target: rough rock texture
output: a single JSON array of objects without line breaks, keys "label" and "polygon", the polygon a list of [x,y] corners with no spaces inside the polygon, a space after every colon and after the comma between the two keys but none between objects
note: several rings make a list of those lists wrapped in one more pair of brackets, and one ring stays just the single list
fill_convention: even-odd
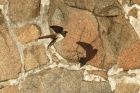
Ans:
[{"label": "rough rock texture", "polygon": [[50,55],[52,56],[52,59],[53,61],[59,63],[57,62],[61,62],[60,61],[56,55],[54,54]]},{"label": "rough rock texture", "polygon": [[122,84],[118,84],[116,88],[115,93],[138,93],[139,89],[139,85],[131,83],[120,83]]},{"label": "rough rock texture", "polygon": [[129,0],[122,0],[122,3],[125,4],[126,4],[130,5],[131,3],[131,1]]},{"label": "rough rock texture", "polygon": [[140,1],[138,0],[133,0],[131,1],[135,4],[140,4]]},{"label": "rough rock texture", "polygon": [[131,9],[128,14],[130,16],[134,16],[132,17],[138,18],[138,9],[135,7]]},{"label": "rough rock texture", "polygon": [[38,38],[38,36],[39,38],[41,34],[40,27],[36,25],[30,24],[26,25],[26,26],[16,29],[15,32],[19,40],[22,44],[24,44],[28,42]]},{"label": "rough rock texture", "polygon": [[[54,15],[57,15],[58,13],[58,18],[59,16],[61,20],[65,20],[67,21],[62,21],[62,23],[60,23],[61,21],[60,22],[56,16],[53,16],[52,19],[52,24],[57,24],[61,25],[66,24],[66,25],[64,28],[64,30],[68,31],[68,35],[66,37],[62,42],[55,44],[57,51],[64,57],[68,60],[72,62],[77,61],[79,61],[81,57],[85,57],[85,60],[88,61],[89,64],[94,65],[101,68],[102,66],[102,60],[104,59],[100,57],[103,55],[103,50],[101,46],[101,39],[100,41],[98,30],[97,31],[98,26],[97,21],[94,16],[90,12],[73,8],[70,7],[62,4],[60,4],[60,10],[56,9],[54,12]],[[83,43],[85,43],[87,44],[83,46]],[[93,55],[89,57],[88,55]],[[80,46],[79,43],[76,42],[80,42]],[[63,15],[63,16],[61,15],[62,13]],[[92,60],[90,59],[93,58]],[[82,43],[82,47],[81,45]],[[87,58],[88,57],[90,58]]]},{"label": "rough rock texture", "polygon": [[0,0],[0,4],[4,4],[4,1],[6,0]]},{"label": "rough rock texture", "polygon": [[0,93],[19,93],[18,90],[19,89],[15,86],[8,86],[6,87],[5,87],[1,89],[0,88]]},{"label": "rough rock texture", "polygon": [[82,9],[86,9],[90,11],[94,11],[93,10],[95,6],[95,0],[64,0],[64,3],[70,6],[75,7],[76,6],[78,8]]},{"label": "rough rock texture", "polygon": [[17,47],[15,44],[15,42],[14,42],[12,37],[10,35],[6,26],[3,15],[2,15],[0,11],[0,43],[1,41],[0,46],[0,81],[5,80],[11,79],[12,78],[16,78],[18,77],[18,73],[20,72],[21,63],[20,62],[20,56],[18,52]]},{"label": "rough rock texture", "polygon": [[[139,55],[139,46],[140,40],[136,41],[139,35],[140,38],[139,28],[140,20],[139,14],[140,10],[139,0],[0,0],[0,9],[2,10],[3,16],[0,12],[0,81],[0,93],[68,93],[113,93],[114,90],[117,93],[126,93],[124,92],[138,93],[140,84],[139,79],[140,75],[139,74],[140,62]],[[50,25],[55,25],[62,26],[64,30],[68,31],[66,38],[61,41],[54,44],[54,48],[46,49],[51,39],[43,39],[36,40],[40,35],[44,36],[53,33],[52,29],[48,29]],[[83,65],[80,69],[79,61]],[[136,82],[138,84],[132,84],[129,82]],[[128,82],[127,84],[122,83],[124,82]],[[128,70],[133,69],[135,70]]]},{"label": "rough rock texture", "polygon": [[[104,68],[107,69],[113,67],[111,66],[117,63],[117,59],[120,53],[128,46],[134,41],[136,40],[137,36],[134,31],[132,27],[129,23],[129,21],[124,18],[124,13],[121,9],[120,4],[117,2],[113,0],[94,0],[96,1],[91,0],[92,4],[87,7],[89,5],[86,5],[88,1],[82,0],[80,4],[80,0],[73,0],[67,1],[69,0],[60,1],[57,3],[53,0],[52,0],[50,5],[49,18],[49,24],[52,25],[59,25],[64,27],[64,30],[68,31],[68,33],[66,37],[63,41],[56,44],[55,45],[56,48],[59,53],[65,58],[69,61],[74,62],[83,62],[100,68]],[[91,7],[92,6],[94,7],[94,11],[90,12],[92,10]],[[84,9],[86,10],[81,10]],[[90,11],[85,11],[88,10]]]},{"label": "rough rock texture", "polygon": [[95,15],[102,16],[116,16],[120,14],[121,12],[120,8],[117,3],[117,2],[112,1],[114,0],[64,0],[64,2],[66,5],[70,5],[69,6],[78,8],[90,11],[94,13]]},{"label": "rough rock texture", "polygon": [[21,1],[17,0],[10,0],[9,3],[9,9],[8,7],[9,11],[9,15],[12,22],[17,22],[29,19],[29,18],[33,18],[39,15],[40,9],[40,4],[41,0],[19,0]]},{"label": "rough rock texture", "polygon": [[140,54],[140,40],[138,40],[135,42],[130,46],[126,49],[125,50],[120,56],[118,59],[118,63],[119,67],[121,67],[125,69],[126,70],[140,68],[140,56],[139,58]]},{"label": "rough rock texture", "polygon": [[20,93],[31,93],[29,92],[36,93],[112,93],[109,86],[108,82],[99,82],[101,83],[94,82],[90,82],[82,81],[83,76],[82,75],[82,71],[70,71],[60,68],[55,68],[53,69],[41,72],[40,74],[29,77],[23,82],[23,86]]},{"label": "rough rock texture", "polygon": [[46,55],[45,51],[45,47],[42,45],[34,45],[36,46],[32,46],[25,49],[24,51],[25,59],[24,57],[25,63],[25,70],[28,71],[35,68],[45,64],[49,61],[48,57]]},{"label": "rough rock texture", "polygon": [[117,1],[115,0],[95,0],[95,7],[93,13],[94,11],[95,15],[102,16],[113,16],[111,17],[116,16],[117,16],[121,14],[122,12],[121,8]]},{"label": "rough rock texture", "polygon": [[101,37],[103,44],[104,49],[106,54],[105,53],[105,58],[104,62],[105,67],[113,67],[111,66],[117,62],[117,60],[118,56],[123,52],[126,47],[130,46],[132,42],[134,42],[137,38],[137,36],[135,32],[134,31],[133,27],[130,25],[128,20],[126,20],[123,16],[119,16],[117,17],[109,18],[103,17],[99,17],[98,19],[100,26],[99,30],[101,35]]},{"label": "rough rock texture", "polygon": [[[67,37],[63,40],[63,42],[58,43],[55,45],[58,52],[59,52],[66,58],[71,61],[75,61],[80,60],[80,57],[88,57],[90,58],[85,58],[87,59],[85,60],[90,62],[88,63],[94,65],[98,67],[102,67],[102,63],[101,65],[103,59],[101,58],[102,54],[102,50],[101,43],[100,39],[98,37],[97,24],[96,24],[97,22],[95,18],[91,13],[84,11],[80,12],[75,12],[70,14],[69,17],[69,22],[65,28],[66,29],[68,29],[68,33]],[[93,58],[91,61],[90,59],[93,57]],[[77,43],[77,42],[81,42],[82,43]],[[84,45],[83,47],[83,43],[85,43]],[[87,55],[91,55],[90,57]],[[84,16],[79,16],[82,15]],[[78,54],[79,56],[76,55]],[[94,41],[96,42],[93,42]],[[65,46],[66,45],[68,46]]]},{"label": "rough rock texture", "polygon": [[98,75],[102,77],[107,80],[107,78],[108,80],[107,71],[100,70],[96,71],[98,70],[92,70],[94,71],[90,71],[89,70],[90,74]]}]

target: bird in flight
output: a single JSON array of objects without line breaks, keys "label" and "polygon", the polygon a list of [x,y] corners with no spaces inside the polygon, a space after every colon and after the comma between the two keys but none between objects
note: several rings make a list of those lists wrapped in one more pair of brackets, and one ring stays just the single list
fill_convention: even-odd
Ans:
[{"label": "bird in flight", "polygon": [[49,43],[48,48],[48,49],[56,42],[58,42],[62,40],[67,36],[65,35],[69,32],[65,31],[63,31],[63,27],[59,26],[51,26],[49,27],[55,31],[55,34],[47,35],[48,36],[44,36],[37,38],[40,39],[51,38],[53,40]]}]

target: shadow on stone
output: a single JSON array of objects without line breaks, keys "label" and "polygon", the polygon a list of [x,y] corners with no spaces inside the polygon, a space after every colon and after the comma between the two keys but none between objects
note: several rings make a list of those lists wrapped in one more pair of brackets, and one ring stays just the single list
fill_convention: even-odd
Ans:
[{"label": "shadow on stone", "polygon": [[94,57],[97,53],[98,50],[97,49],[93,49],[93,46],[90,44],[83,42],[77,42],[77,44],[81,46],[86,52],[86,57],[81,57],[79,61],[80,65],[80,67],[84,66],[85,64],[93,58],[94,58]]}]

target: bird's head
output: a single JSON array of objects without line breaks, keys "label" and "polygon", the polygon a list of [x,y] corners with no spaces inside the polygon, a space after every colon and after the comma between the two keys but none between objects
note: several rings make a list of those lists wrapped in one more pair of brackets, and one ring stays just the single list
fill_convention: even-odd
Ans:
[{"label": "bird's head", "polygon": [[65,37],[68,32],[66,31],[62,31],[61,34]]}]

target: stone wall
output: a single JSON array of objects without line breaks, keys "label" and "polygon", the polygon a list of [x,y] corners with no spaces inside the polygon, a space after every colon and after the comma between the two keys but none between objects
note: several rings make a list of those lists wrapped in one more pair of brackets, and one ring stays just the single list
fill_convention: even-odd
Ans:
[{"label": "stone wall", "polygon": [[[139,22],[140,16],[139,14],[140,4],[139,0],[0,0],[0,59],[0,93],[139,93],[140,81],[139,83],[140,53],[140,41]],[[47,46],[51,40],[49,39],[37,39],[41,36],[48,35],[54,33],[52,29],[48,27],[54,25],[62,26],[68,33],[65,38],[65,39],[60,42],[55,43],[51,48],[47,50]],[[84,63],[84,66],[80,67],[80,63]]]}]

